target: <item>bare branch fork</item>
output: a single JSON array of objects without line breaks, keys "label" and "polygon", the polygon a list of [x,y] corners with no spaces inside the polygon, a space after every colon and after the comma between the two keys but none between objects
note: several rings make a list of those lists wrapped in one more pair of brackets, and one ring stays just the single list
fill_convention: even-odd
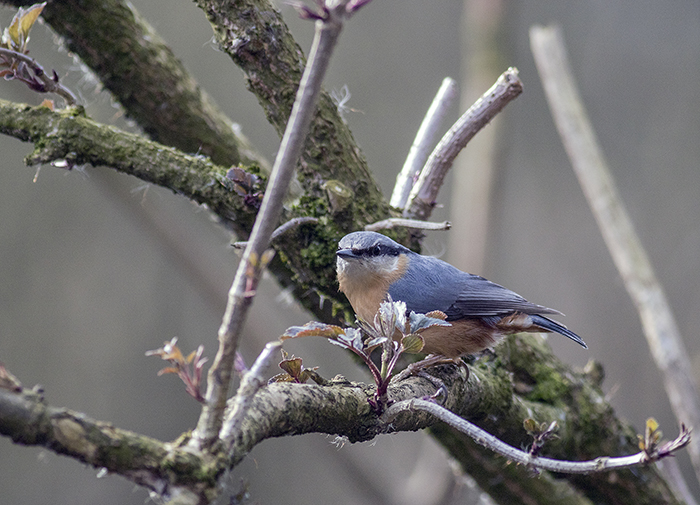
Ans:
[{"label": "bare branch fork", "polygon": [[227,306],[219,332],[219,348],[213,364],[209,371],[205,404],[192,439],[193,443],[200,448],[210,446],[218,439],[229,391],[236,351],[242,326],[252,301],[252,296],[246,295],[257,286],[261,273],[261,259],[270,242],[270,238],[280,218],[283,199],[286,193],[307,134],[323,79],[334,47],[339,37],[344,19],[368,2],[362,0],[331,0],[320,4],[321,12],[317,13],[305,7],[301,8],[302,17],[316,19],[316,30],[308,61],[298,88],[296,98],[278,153],[259,213],[239,265],[229,293]]},{"label": "bare branch fork", "polygon": [[[517,69],[509,68],[484,95],[468,109],[443,137],[428,158],[427,151],[432,143],[443,120],[457,93],[456,82],[450,78],[445,78],[428,111],[417,133],[401,172],[398,174],[390,202],[393,207],[403,209],[404,222],[396,217],[367,225],[364,229],[371,231],[399,226],[418,229],[437,230],[450,229],[449,223],[431,223],[424,221],[429,217],[445,177],[458,154],[477,133],[484,127],[511,101],[521,94],[523,89]],[[425,163],[419,172],[420,166]]]},{"label": "bare branch fork", "polygon": [[505,106],[522,93],[523,89],[522,83],[515,68],[509,68],[484,95],[469,108],[442,138],[430,156],[422,170],[419,179],[413,187],[408,197],[408,201],[403,210],[404,217],[420,219],[426,219],[432,211],[438,193],[443,183],[445,176],[459,153],[473,137],[495,117]]},{"label": "bare branch fork", "polygon": [[[697,388],[693,381],[692,367],[688,358],[690,355],[686,349],[664,292],[624,206],[581,99],[568,60],[561,30],[555,27],[536,27],[530,30],[532,51],[557,128],[577,176],[613,259],[629,293],[637,308],[648,344],[658,367],[662,372],[667,393],[677,419],[695,427],[700,426],[700,406]],[[700,440],[693,440],[688,448],[696,474],[700,479]]]},{"label": "bare branch fork", "polygon": [[507,458],[511,461],[535,469],[539,469],[562,473],[586,474],[596,472],[631,467],[668,457],[678,450],[686,446],[691,440],[690,431],[682,424],[678,437],[674,440],[658,446],[647,447],[642,451],[633,455],[621,457],[600,457],[593,460],[580,462],[559,460],[537,456],[531,452],[524,452],[502,441],[498,438],[434,402],[430,400],[420,399],[414,399],[398,402],[389,407],[382,417],[383,422],[389,423],[402,412],[409,412],[422,411],[427,412],[472,438],[477,443]]}]

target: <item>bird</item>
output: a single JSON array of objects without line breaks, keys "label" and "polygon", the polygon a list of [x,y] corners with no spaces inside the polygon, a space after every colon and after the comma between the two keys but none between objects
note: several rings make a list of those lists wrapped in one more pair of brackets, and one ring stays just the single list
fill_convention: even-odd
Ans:
[{"label": "bird", "polygon": [[563,314],[557,310],[532,303],[514,292],[482,277],[465,272],[437,258],[416,253],[380,233],[363,231],[346,234],[339,242],[336,257],[337,275],[340,291],[345,294],[357,316],[366,322],[372,322],[382,302],[390,298],[395,301],[403,301],[406,305],[406,311],[425,314],[437,310],[444,313],[450,326],[433,326],[423,331],[424,346],[421,352],[453,360],[491,348],[507,335],[522,332],[554,332],[565,336],[587,349],[585,342],[576,334],[543,314]]}]

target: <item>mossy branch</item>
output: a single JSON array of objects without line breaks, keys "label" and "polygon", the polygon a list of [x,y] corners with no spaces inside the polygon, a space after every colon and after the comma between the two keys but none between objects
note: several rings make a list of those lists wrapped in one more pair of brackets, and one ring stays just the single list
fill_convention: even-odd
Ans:
[{"label": "mossy branch", "polygon": [[[304,54],[292,36],[279,11],[267,0],[245,0],[233,2],[222,2],[215,0],[196,0],[197,5],[203,10],[212,25],[217,43],[244,72],[249,88],[256,96],[268,119],[281,136],[288,120],[305,63]],[[325,90],[320,95],[316,111],[298,168],[297,177],[307,197],[325,196],[324,185],[329,181],[336,181],[346,187],[354,195],[346,210],[351,213],[348,231],[359,229],[366,223],[390,217],[390,207],[380,191],[352,134],[338,112],[337,107]]]},{"label": "mossy branch", "polygon": [[44,106],[34,107],[0,100],[0,133],[33,143],[36,149],[24,159],[28,165],[56,163],[65,168],[86,164],[109,167],[147,182],[159,185],[207,206],[240,233],[247,235],[258,209],[239,194],[226,188],[226,170],[203,157],[186,155],[177,150],[146,139],[139,135],[125,132],[113,127],[99,124],[86,117],[81,106],[55,112]]},{"label": "mossy branch", "polygon": [[[506,461],[476,447],[471,439],[448,428],[426,413],[400,414],[389,425],[376,415],[369,402],[375,393],[374,387],[337,378],[323,386],[275,382],[260,389],[249,401],[243,416],[226,445],[208,456],[184,449],[187,440],[165,443],[115,428],[70,411],[46,406],[35,393],[19,393],[0,389],[0,433],[19,443],[42,446],[120,475],[165,494],[185,491],[206,501],[214,497],[217,480],[224,472],[238,464],[260,442],[269,438],[315,432],[344,437],[353,442],[370,440],[383,433],[418,430],[429,427],[478,481],[500,475],[513,485],[496,486],[495,498],[503,504],[516,495],[532,497],[531,488],[542,493],[543,504],[552,503],[552,490],[547,479],[532,479],[532,472],[523,466],[505,465]],[[559,459],[582,460],[603,456],[629,455],[638,452],[634,430],[618,420],[601,392],[585,374],[576,373],[559,361],[537,337],[509,337],[499,357],[484,358],[472,367],[468,379],[465,368],[448,366],[430,370],[447,386],[448,395],[444,406],[515,447],[527,446],[533,442],[523,427],[524,419],[533,418],[539,423],[559,422],[558,438],[547,441],[540,454]],[[654,466],[640,466],[631,471],[625,470],[581,476],[564,475],[582,495],[595,502],[603,497],[608,504],[678,504]],[[389,386],[389,396],[396,402],[434,394],[435,386],[426,379],[415,377]],[[107,442],[106,447],[98,451],[97,447]],[[235,408],[232,400],[227,409]]]}]

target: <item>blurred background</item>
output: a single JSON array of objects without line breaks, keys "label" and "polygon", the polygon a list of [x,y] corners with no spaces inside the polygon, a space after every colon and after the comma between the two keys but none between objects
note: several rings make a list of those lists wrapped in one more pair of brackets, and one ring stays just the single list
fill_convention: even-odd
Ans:
[{"label": "blurred background", "polygon": [[[428,235],[423,250],[510,288],[534,302],[557,308],[568,315],[561,320],[588,342],[588,352],[560,337],[549,339],[557,354],[572,365],[583,366],[591,358],[603,363],[606,373],[605,389],[619,413],[641,431],[646,417],[656,417],[669,438],[677,434],[677,424],[643,336],[638,317],[611,260],[556,133],[529,48],[528,29],[532,24],[561,24],[580,90],[623,198],[667,294],[695,366],[700,371],[700,137],[700,108],[696,86],[700,76],[700,4],[696,0],[650,1],[509,2],[492,0],[373,1],[346,25],[326,83],[326,90],[349,89],[346,118],[387,198],[422,118],[445,75],[460,81],[462,103],[449,119],[453,121],[509,66],[518,67],[526,91],[464,151],[441,194],[434,220],[450,219],[454,229]],[[226,293],[238,262],[227,233],[210,218],[208,212],[171,193],[103,168],[86,167],[68,172],[54,167],[27,168],[22,160],[32,146],[1,136],[2,180],[0,187],[0,360],[27,385],[44,384],[48,402],[166,441],[193,427],[200,409],[174,376],[155,376],[164,364],[143,354],[177,335],[184,352],[203,344],[213,358]],[[480,503],[480,491],[454,473],[446,455],[423,433],[383,436],[370,443],[350,445],[319,434],[267,441],[256,448],[229,479],[231,493],[246,487],[255,503],[291,502],[308,504],[343,503]],[[213,45],[211,27],[192,2],[166,0],[131,0],[134,7],[158,30],[193,74],[264,155],[273,160],[279,141],[234,64]],[[0,495],[5,504],[144,504],[146,493],[120,477],[97,478],[97,471],[42,449],[18,447],[3,437],[0,441]],[[135,131],[112,100],[70,55],[56,47],[51,31],[39,24],[32,30],[31,54],[47,68],[54,68],[82,100],[92,118]],[[268,278],[254,304],[241,351],[250,364],[267,341],[277,338],[287,327],[310,321]],[[368,379],[340,349],[318,339],[284,344],[326,377],[340,373],[355,381]],[[311,23],[300,21],[289,5],[278,4],[302,48],[308,52],[313,31]],[[0,82],[0,98],[37,105],[43,99],[16,82]],[[8,26],[14,10],[0,8],[0,27]],[[686,453],[677,456],[689,476]]]}]

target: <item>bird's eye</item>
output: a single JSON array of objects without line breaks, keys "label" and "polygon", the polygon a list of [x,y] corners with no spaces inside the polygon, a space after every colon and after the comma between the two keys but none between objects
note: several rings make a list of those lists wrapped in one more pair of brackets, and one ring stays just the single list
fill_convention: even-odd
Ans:
[{"label": "bird's eye", "polygon": [[381,254],[381,247],[378,245],[374,245],[369,251],[370,255],[373,256],[377,256]]}]

